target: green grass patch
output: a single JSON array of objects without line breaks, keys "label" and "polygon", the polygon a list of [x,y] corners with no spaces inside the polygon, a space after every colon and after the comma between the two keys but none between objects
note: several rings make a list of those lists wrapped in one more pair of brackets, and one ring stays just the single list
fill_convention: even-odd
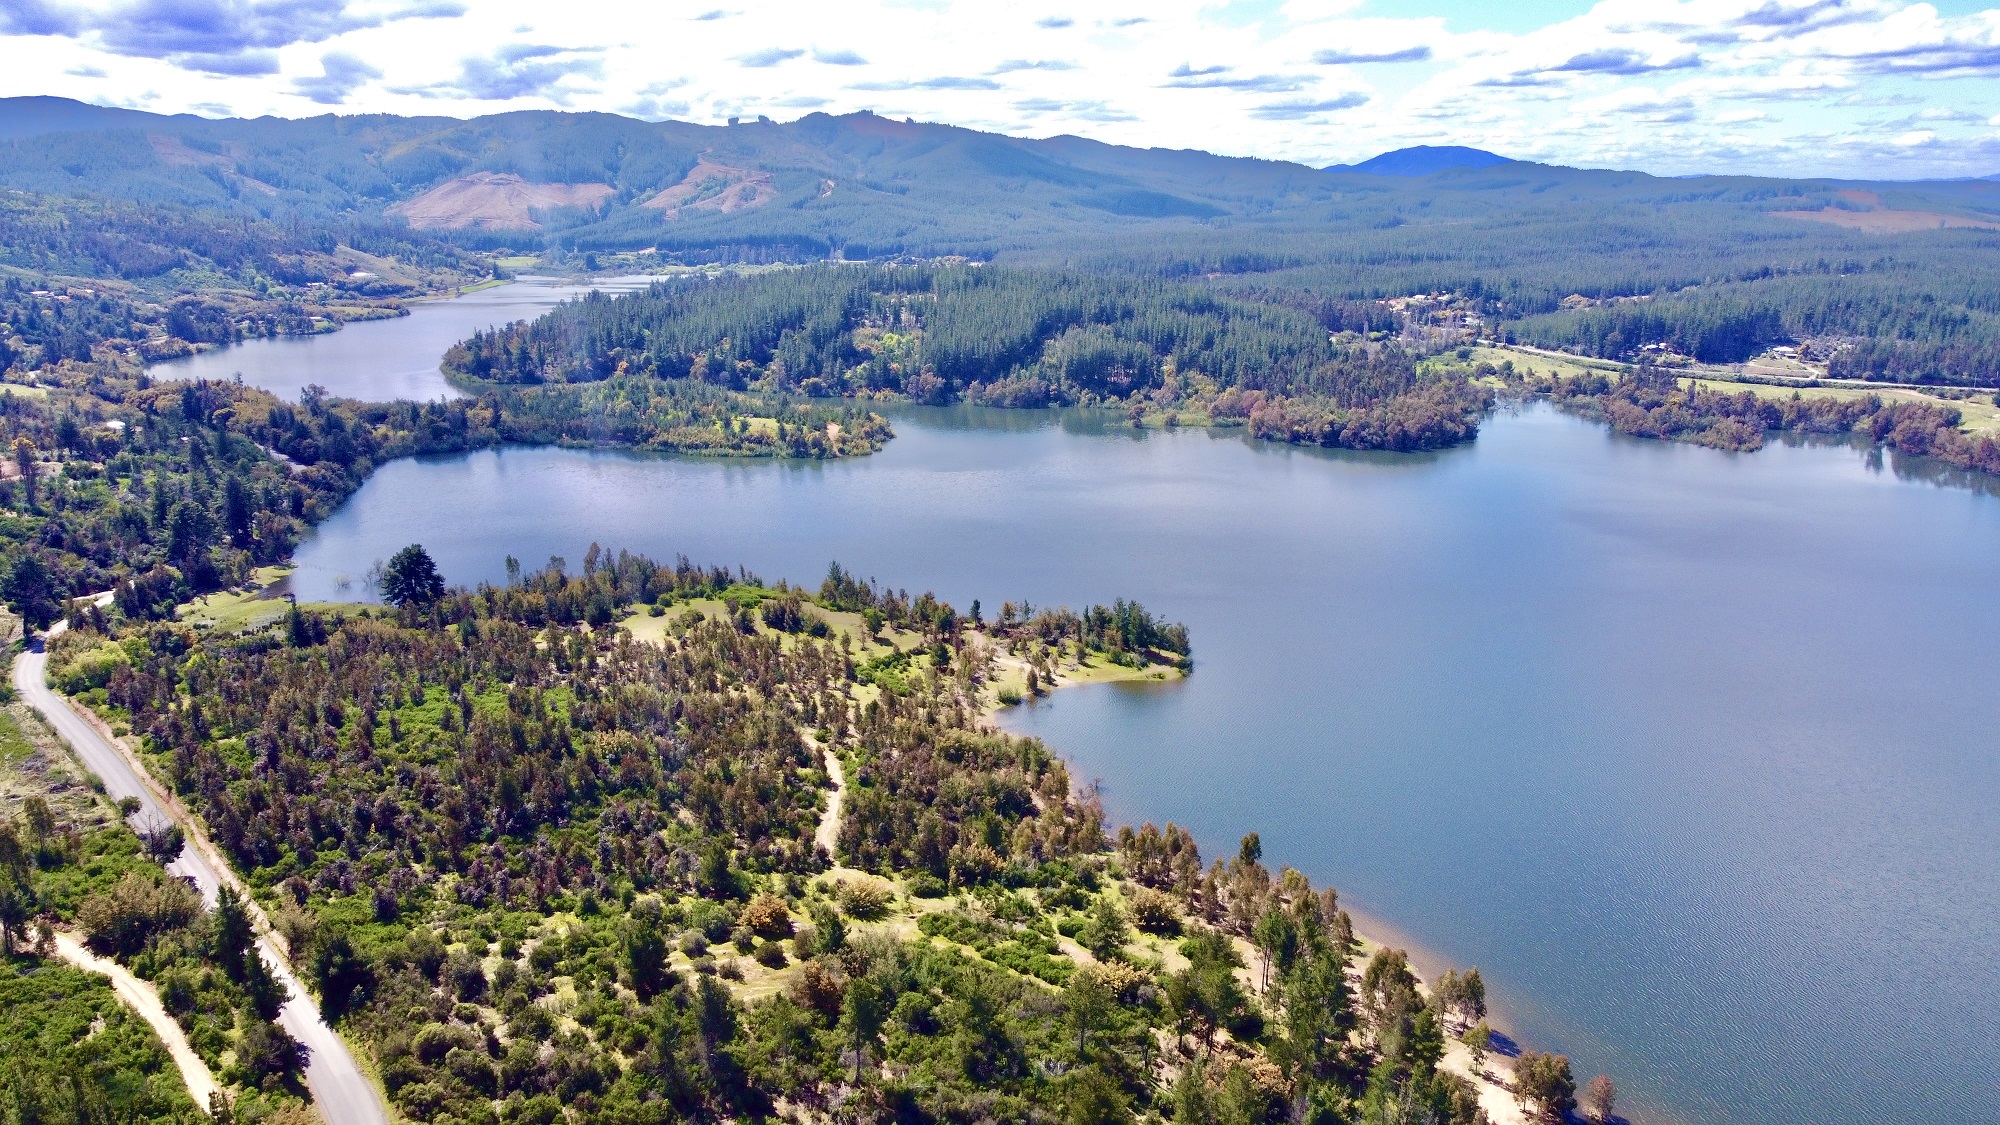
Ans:
[{"label": "green grass patch", "polygon": [[165,1047],[144,1021],[122,1007],[108,979],[54,962],[25,959],[0,961],[0,1057],[9,1060],[9,1106],[24,1120],[100,1120],[75,1102],[76,1083],[104,1099],[108,1120],[192,1122],[207,1120],[191,1100]]},{"label": "green grass patch", "polygon": [[14,766],[24,761],[36,751],[34,746],[11,714],[0,710],[0,766]]}]

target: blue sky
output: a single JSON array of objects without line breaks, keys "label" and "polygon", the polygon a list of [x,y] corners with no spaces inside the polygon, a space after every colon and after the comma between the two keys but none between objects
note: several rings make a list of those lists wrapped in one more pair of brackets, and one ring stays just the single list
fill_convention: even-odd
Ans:
[{"label": "blue sky", "polygon": [[1962,0],[1910,4],[1899,0],[1523,0],[1494,5],[1425,0],[1170,0],[990,4],[953,0],[655,0],[646,4],[532,0],[0,0],[0,95],[53,94],[159,111],[241,116],[376,112],[465,116],[522,108],[586,109],[715,123],[736,115],[795,116],[861,109],[1023,135],[1077,134],[1120,144],[1194,149],[1327,165],[1410,144],[1468,144],[1527,159],[1664,173],[1751,172],[1909,178],[2000,173],[2000,11]]}]

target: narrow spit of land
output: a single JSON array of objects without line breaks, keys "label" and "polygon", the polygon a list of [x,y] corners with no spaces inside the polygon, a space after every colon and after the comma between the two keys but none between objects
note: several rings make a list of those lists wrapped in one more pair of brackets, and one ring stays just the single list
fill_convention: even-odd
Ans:
[{"label": "narrow spit of land", "polygon": [[[1170,666],[1148,664],[1134,669],[1091,653],[1066,661],[1048,651],[1014,652],[977,630],[968,630],[974,643],[984,645],[988,671],[983,716],[987,727],[998,730],[996,717],[1028,697],[1091,684],[1167,682],[1185,674]],[[1513,1064],[1505,1055],[1489,1054],[1476,1062],[1471,1048],[1454,1038],[1447,1038],[1440,1068],[1471,1081],[1492,1125],[1533,1125],[1533,1121],[1513,1095]],[[849,783],[841,757],[823,745],[814,731],[800,729],[801,738],[821,757],[828,777],[826,804],[814,832],[814,842],[831,857],[837,855]],[[856,646],[856,660],[880,660],[919,640],[914,633],[900,636],[893,627],[880,635],[868,629],[859,615],[816,609],[811,610]],[[620,623],[635,639],[664,645],[672,616],[643,610]],[[688,601],[679,612],[694,612],[710,618],[727,618],[730,607],[719,598]],[[1097,965],[1097,959],[1068,936],[1055,939],[1063,954],[1081,966]],[[836,865],[828,879],[873,881],[873,875]],[[888,928],[904,938],[918,931],[914,919],[896,919]],[[1355,933],[1366,954],[1389,945],[1364,931]],[[1235,939],[1246,964],[1254,964],[1257,954],[1248,941]],[[1263,992],[1255,974],[1245,970],[1239,975],[1247,990]],[[748,991],[752,996],[776,991],[776,981],[759,981]],[[1354,984],[1361,983],[1360,963],[1349,970]],[[921,900],[908,901],[922,913],[927,911]]]}]

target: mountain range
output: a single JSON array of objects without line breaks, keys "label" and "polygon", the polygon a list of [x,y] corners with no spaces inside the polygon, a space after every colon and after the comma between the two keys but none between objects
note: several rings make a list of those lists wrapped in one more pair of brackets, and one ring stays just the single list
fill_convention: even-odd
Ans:
[{"label": "mountain range", "polygon": [[1461,228],[1476,242],[1525,221],[1540,226],[1615,213],[1621,221],[1657,228],[1692,222],[1717,233],[1743,223],[1798,234],[1798,218],[1825,215],[1853,227],[1855,214],[1897,212],[1901,229],[1984,225],[2000,217],[2000,187],[1984,182],[1860,185],[1873,204],[1843,203],[1852,183],[1727,176],[1681,179],[1519,162],[1480,149],[1416,147],[1333,169],[1194,151],[1121,147],[1073,136],[1030,139],[861,113],[718,126],[644,121],[603,113],[517,112],[470,119],[376,115],[214,120],[152,114],[43,97],[0,99],[0,187],[60,197],[87,196],[305,221],[390,219],[478,248],[659,249],[664,252],[782,258],[1015,253],[1075,255],[1106,242],[1150,241],[1164,229],[1207,242],[1264,242],[1271,234],[1372,243],[1381,231]]}]

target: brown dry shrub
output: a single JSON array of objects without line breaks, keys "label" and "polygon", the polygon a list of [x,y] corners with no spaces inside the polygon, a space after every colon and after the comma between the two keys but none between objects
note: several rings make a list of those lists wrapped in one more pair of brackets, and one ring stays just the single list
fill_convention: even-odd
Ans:
[{"label": "brown dry shrub", "polygon": [[844,974],[834,965],[822,958],[806,962],[790,990],[791,999],[802,1006],[832,1016],[838,1016],[843,998],[845,986]]},{"label": "brown dry shrub", "polygon": [[788,909],[784,901],[770,894],[758,894],[745,906],[739,918],[739,924],[760,938],[773,939],[789,936],[792,932],[792,924]]}]

